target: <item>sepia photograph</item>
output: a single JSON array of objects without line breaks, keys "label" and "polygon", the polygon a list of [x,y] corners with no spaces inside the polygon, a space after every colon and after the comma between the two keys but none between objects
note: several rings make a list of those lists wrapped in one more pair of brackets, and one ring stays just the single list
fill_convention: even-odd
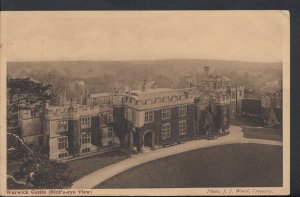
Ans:
[{"label": "sepia photograph", "polygon": [[1,194],[10,196],[47,195],[219,195],[279,195],[289,194],[290,164],[290,114],[290,61],[289,57],[290,39],[290,17],[288,11],[273,10],[265,11],[200,11],[29,11],[1,13],[1,101],[1,143]]}]

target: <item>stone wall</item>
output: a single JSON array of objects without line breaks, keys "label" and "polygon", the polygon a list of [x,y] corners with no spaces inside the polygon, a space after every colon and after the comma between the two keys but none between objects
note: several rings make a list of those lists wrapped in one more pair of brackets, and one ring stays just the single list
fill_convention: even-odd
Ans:
[{"label": "stone wall", "polygon": [[[155,135],[155,145],[163,146],[167,144],[177,143],[178,142],[190,139],[194,136],[194,105],[192,104],[187,106],[187,115],[182,117],[179,117],[179,106],[173,107],[171,109],[171,117],[170,119],[162,120],[162,109],[160,109],[154,110],[154,121],[150,123],[146,123],[140,128],[139,129],[139,135],[140,140],[138,140],[141,144],[145,143],[143,141],[144,134],[148,131],[151,130]],[[170,123],[171,125],[171,134],[170,138],[162,139],[162,127],[164,123]],[[187,131],[185,135],[179,135],[179,121],[181,121],[182,120],[186,120],[186,131]]]}]

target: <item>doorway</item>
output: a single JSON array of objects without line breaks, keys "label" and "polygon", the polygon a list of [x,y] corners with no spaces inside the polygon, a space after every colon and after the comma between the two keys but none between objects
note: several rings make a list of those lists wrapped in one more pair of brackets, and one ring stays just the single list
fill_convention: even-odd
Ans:
[{"label": "doorway", "polygon": [[145,132],[143,136],[143,148],[144,152],[146,150],[154,150],[155,148],[155,139],[156,135],[155,134],[152,130],[149,130]]},{"label": "doorway", "polygon": [[144,146],[146,146],[151,148],[153,145],[153,138],[152,140],[153,136],[152,131],[147,131],[144,135]]}]

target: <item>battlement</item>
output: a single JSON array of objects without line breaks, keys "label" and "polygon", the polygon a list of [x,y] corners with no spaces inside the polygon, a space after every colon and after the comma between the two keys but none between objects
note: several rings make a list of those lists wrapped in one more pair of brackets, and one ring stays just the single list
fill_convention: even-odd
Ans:
[{"label": "battlement", "polygon": [[160,103],[162,104],[171,102],[175,102],[185,100],[192,98],[191,96],[183,95],[178,95],[173,96],[169,96],[161,97],[151,98],[144,100],[138,100],[133,97],[128,97],[128,99],[127,101],[125,96],[124,103],[125,104],[142,105],[146,105]]},{"label": "battlement", "polygon": [[51,119],[55,118],[59,119],[60,118],[72,118],[76,116],[94,115],[100,112],[100,108],[98,107],[83,105],[74,105],[72,106],[67,107],[59,106],[49,106],[46,110],[45,116]]}]

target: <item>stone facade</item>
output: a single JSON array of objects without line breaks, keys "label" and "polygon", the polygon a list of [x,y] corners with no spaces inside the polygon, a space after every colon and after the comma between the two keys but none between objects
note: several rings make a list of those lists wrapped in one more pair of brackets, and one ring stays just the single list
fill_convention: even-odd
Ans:
[{"label": "stone facade", "polygon": [[119,141],[114,133],[113,124],[113,108],[111,104],[106,106],[95,104],[78,104],[76,100],[67,101],[66,99],[59,99],[66,101],[58,106],[46,105],[43,122],[43,130],[49,137],[50,159],[63,159],[93,152],[119,145]]},{"label": "stone facade", "polygon": [[282,90],[280,89],[276,89],[278,90],[270,91],[261,91],[261,107],[262,111],[261,116],[265,123],[273,127],[277,125],[281,125],[282,123]]},{"label": "stone facade", "polygon": [[18,124],[20,129],[20,133],[25,143],[37,145],[42,146],[47,145],[47,143],[48,143],[43,131],[42,130],[42,118],[40,114],[36,113],[34,109],[30,110],[31,109],[27,110],[22,110],[18,115]]},{"label": "stone facade", "polygon": [[270,126],[274,126],[281,125],[282,123],[282,88],[280,83],[276,81],[273,82],[270,82],[265,85],[259,92],[248,94],[246,94],[242,104],[242,110],[244,114],[253,115],[254,115],[261,118],[266,124]]},{"label": "stone facade", "polygon": [[[241,105],[244,94],[244,87],[240,85],[231,86],[229,78],[212,74],[206,66],[204,79],[202,84],[198,86],[190,85],[186,88],[177,89],[161,88],[157,88],[156,82],[144,83],[140,90],[133,90],[122,88],[115,88],[112,93],[91,94],[84,97],[79,104],[76,99],[67,100],[65,91],[58,97],[58,101],[55,105],[51,105],[46,101],[44,113],[40,115],[36,121],[32,117],[29,125],[35,125],[34,130],[40,140],[42,135],[49,146],[49,155],[51,159],[66,159],[120,145],[129,148],[135,148],[140,152],[147,147],[152,149],[189,140],[197,136],[206,134],[207,111],[210,107],[212,111],[216,132],[225,132],[229,129],[231,115],[240,113]],[[23,133],[25,133],[28,123],[23,119],[20,124],[22,128]],[[23,134],[23,138],[27,137]]]}]

